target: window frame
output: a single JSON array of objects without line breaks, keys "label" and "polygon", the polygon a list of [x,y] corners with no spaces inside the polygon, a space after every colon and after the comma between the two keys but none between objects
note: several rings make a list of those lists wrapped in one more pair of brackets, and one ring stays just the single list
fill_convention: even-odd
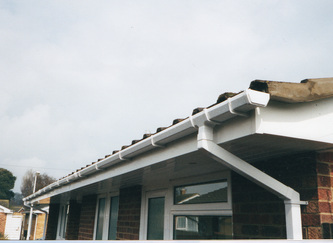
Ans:
[{"label": "window frame", "polygon": [[[140,227],[140,240],[146,240],[147,236],[148,210],[148,198],[157,197],[165,196],[164,233],[164,240],[173,240],[174,234],[174,216],[185,216],[189,215],[198,216],[232,216],[231,178],[230,171],[219,171],[221,172],[212,173],[208,175],[191,176],[186,178],[171,180],[168,186],[164,187],[160,185],[159,187],[146,187],[142,188],[141,214]],[[227,202],[194,204],[186,204],[178,205],[174,204],[174,188],[178,186],[194,184],[202,184],[214,181],[221,181],[224,180],[228,183],[227,194]]]},{"label": "window frame", "polygon": [[66,238],[67,224],[68,220],[69,208],[70,206],[68,202],[60,204],[59,209],[58,221],[57,225],[57,229],[56,240],[65,240]]},{"label": "window frame", "polygon": [[[119,192],[109,192],[111,193],[107,193],[99,194],[96,201],[96,206],[95,219],[94,228],[93,239],[96,240],[97,232],[98,219],[99,211],[99,205],[100,199],[104,198],[105,200],[105,206],[103,218],[104,222],[103,221],[102,238],[101,240],[108,240],[109,234],[110,213],[111,207],[111,198],[115,197],[119,197]],[[118,206],[118,211],[119,209],[119,204]]]}]

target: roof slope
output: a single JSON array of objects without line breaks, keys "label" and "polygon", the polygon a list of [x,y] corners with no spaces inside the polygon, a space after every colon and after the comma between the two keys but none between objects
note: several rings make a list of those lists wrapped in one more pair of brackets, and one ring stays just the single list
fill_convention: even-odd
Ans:
[{"label": "roof slope", "polygon": [[[292,103],[303,102],[308,102],[320,99],[328,98],[333,96],[333,78],[321,78],[319,79],[308,79],[304,80],[299,83],[280,82],[274,81],[256,80],[252,81],[249,88],[253,90],[264,92],[270,94],[270,99],[282,102]],[[175,119],[172,124],[168,127],[161,127],[157,128],[156,133],[150,134],[144,134],[141,139],[133,140],[131,144],[122,146],[120,150],[114,150],[111,155],[106,155],[105,158],[98,159],[97,161],[85,166],[66,176],[58,180],[59,181],[72,175],[88,167],[95,166],[96,163],[109,157],[114,154],[119,153],[123,150],[143,140],[148,139],[152,136],[181,122],[189,117],[182,119]],[[234,93],[226,92],[218,97],[217,102],[207,107],[208,108],[212,107],[240,93]],[[193,116],[198,113],[203,112],[204,108],[195,108],[192,113]],[[56,182],[52,184],[58,184]],[[29,198],[30,196],[26,197]]]}]

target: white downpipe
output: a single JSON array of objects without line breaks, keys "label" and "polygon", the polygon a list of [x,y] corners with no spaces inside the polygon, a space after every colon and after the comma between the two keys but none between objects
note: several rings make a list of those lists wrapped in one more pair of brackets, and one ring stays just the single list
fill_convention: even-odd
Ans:
[{"label": "white downpipe", "polygon": [[256,168],[248,163],[222,148],[214,142],[214,131],[213,126],[204,125],[199,127],[198,138],[198,149],[202,149],[208,153],[210,157],[243,176],[260,186],[265,188],[285,201],[285,215],[286,223],[287,239],[300,240],[302,239],[302,231],[301,216],[300,205],[305,203],[300,201],[300,197],[299,193]]}]

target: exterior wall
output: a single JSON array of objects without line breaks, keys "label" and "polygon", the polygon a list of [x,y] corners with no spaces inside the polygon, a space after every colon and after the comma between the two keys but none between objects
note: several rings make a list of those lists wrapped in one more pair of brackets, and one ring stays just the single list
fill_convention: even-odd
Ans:
[{"label": "exterior wall", "polygon": [[135,187],[125,188],[120,190],[119,199],[119,211],[118,215],[117,236],[117,240],[139,240],[140,221],[141,203],[142,190],[141,186],[133,186]]},{"label": "exterior wall", "polygon": [[4,236],[5,232],[6,218],[6,214],[1,212],[0,213],[0,235]]},{"label": "exterior wall", "polygon": [[[308,201],[308,205],[301,206],[303,233],[303,239],[320,239],[332,237],[333,222],[332,197],[333,153],[316,154],[314,153],[306,153],[259,162],[254,164],[254,166],[299,192],[302,200]],[[234,239],[246,239],[275,238],[282,239],[286,238],[285,225],[285,214],[283,201],[265,190],[240,176],[235,173],[232,174],[233,199]]]},{"label": "exterior wall", "polygon": [[[320,221],[320,228],[317,223],[316,233],[320,233],[324,239],[333,239],[333,201],[332,197],[333,181],[333,152],[322,153],[318,154],[317,159],[317,166],[316,171],[317,169],[318,197],[318,201],[312,202],[313,206],[313,213],[319,212],[319,218],[317,215],[315,219]],[[313,236],[318,236],[317,234]]]},{"label": "exterior wall", "polygon": [[57,227],[59,212],[60,205],[51,203],[49,209],[49,218],[47,223],[46,240],[54,240],[56,239]]},{"label": "exterior wall", "polygon": [[82,202],[80,219],[78,236],[78,240],[93,240],[94,229],[95,215],[96,210],[97,196],[95,195],[90,195],[82,198]]},{"label": "exterior wall", "polygon": [[67,224],[66,235],[66,240],[76,240],[78,239],[80,220],[81,208],[81,204],[80,204],[75,201],[70,201],[69,211]]},{"label": "exterior wall", "polygon": [[35,230],[36,230],[35,235],[35,239],[38,240],[36,239],[41,239],[43,236],[44,229],[45,215],[44,213],[39,213],[37,217],[37,223]]}]

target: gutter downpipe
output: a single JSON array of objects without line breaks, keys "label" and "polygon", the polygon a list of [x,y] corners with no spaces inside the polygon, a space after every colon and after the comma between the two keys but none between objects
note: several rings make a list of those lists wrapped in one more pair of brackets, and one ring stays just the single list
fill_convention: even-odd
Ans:
[{"label": "gutter downpipe", "polygon": [[[26,206],[30,208],[30,210],[34,210],[33,209],[43,212],[45,215],[44,224],[43,231],[43,235],[42,240],[45,240],[46,230],[47,220],[48,216],[48,212],[44,210],[35,208],[34,207],[29,205],[26,203],[23,205]],[[37,221],[36,219],[36,223],[37,225]]]},{"label": "gutter downpipe", "polygon": [[209,120],[208,116],[206,121],[200,124],[193,123],[198,129],[198,135],[197,139],[198,143],[198,149],[206,152],[208,156],[260,186],[266,189],[280,198],[284,200],[285,208],[285,215],[286,225],[287,239],[298,240],[302,240],[302,229],[300,205],[306,204],[306,202],[300,201],[300,197],[299,193],[268,175],[231,153],[219,146],[214,140],[214,128],[218,123]]}]

